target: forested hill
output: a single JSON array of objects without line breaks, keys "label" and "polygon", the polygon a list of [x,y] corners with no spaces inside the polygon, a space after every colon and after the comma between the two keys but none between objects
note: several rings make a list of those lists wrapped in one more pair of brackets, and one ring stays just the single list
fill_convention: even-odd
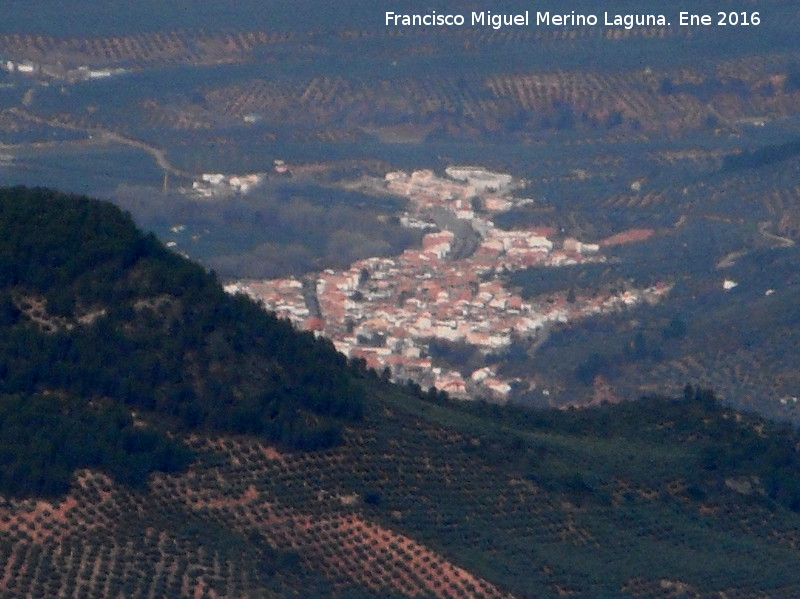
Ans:
[{"label": "forested hill", "polygon": [[[12,188],[0,190],[0,479],[0,491],[18,494],[65,492],[74,468],[94,465],[129,483],[142,484],[151,470],[179,470],[189,459],[188,453],[164,435],[165,431],[211,430],[256,434],[294,448],[328,447],[338,442],[342,422],[361,418],[362,393],[353,378],[364,374],[358,365],[351,365],[326,341],[295,331],[290,324],[264,312],[248,299],[225,295],[214,275],[163,247],[154,237],[138,231],[131,219],[111,204],[43,189]],[[145,424],[136,426],[132,412]]]}]

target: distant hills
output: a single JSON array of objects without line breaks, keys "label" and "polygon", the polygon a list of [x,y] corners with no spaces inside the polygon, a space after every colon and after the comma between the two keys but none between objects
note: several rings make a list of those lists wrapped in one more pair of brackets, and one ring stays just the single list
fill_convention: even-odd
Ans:
[{"label": "distant hills", "polygon": [[224,295],[215,277],[138,231],[127,216],[109,204],[43,189],[10,188],[0,194],[0,597],[87,597],[583,597],[588,598],[716,597],[794,598],[800,594],[800,486],[797,482],[800,438],[796,430],[721,406],[711,391],[687,385],[681,398],[652,398],[583,410],[546,411],[447,401],[441,394],[392,385],[335,352],[328,342],[297,332],[245,299]]}]

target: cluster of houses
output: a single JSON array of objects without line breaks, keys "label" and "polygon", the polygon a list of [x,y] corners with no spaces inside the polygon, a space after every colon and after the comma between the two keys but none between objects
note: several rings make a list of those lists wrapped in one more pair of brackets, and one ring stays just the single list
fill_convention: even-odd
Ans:
[{"label": "cluster of houses", "polygon": [[[503,206],[523,201],[509,196],[516,183],[509,175],[497,175],[475,168],[451,169],[444,178],[429,171],[389,173],[385,180],[386,189],[410,199],[409,213],[403,216],[410,222],[424,225],[431,208],[443,209],[468,222],[480,235],[480,244],[468,258],[450,258],[456,234],[448,230],[437,230],[431,222],[419,248],[408,249],[395,258],[369,258],[357,261],[344,271],[325,270],[317,275],[316,292],[320,314],[309,311],[301,282],[295,278],[261,281],[240,281],[226,287],[229,292],[244,292],[262,302],[267,308],[303,327],[329,337],[340,351],[351,358],[362,358],[379,372],[388,368],[396,380],[412,379],[424,387],[433,385],[455,397],[481,396],[500,401],[507,399],[515,381],[506,379],[489,365],[468,373],[436,363],[429,348],[434,340],[473,346],[485,354],[501,354],[516,337],[531,338],[550,323],[564,322],[590,314],[611,311],[642,301],[656,301],[667,289],[661,286],[609,296],[567,299],[564,293],[529,302],[505,286],[503,274],[532,266],[554,267],[590,261],[603,261],[599,246],[569,238],[555,241],[555,230],[544,227],[510,231],[498,229],[491,220],[491,199]],[[516,381],[524,386],[530,382]]]},{"label": "cluster of houses", "polygon": [[193,181],[191,190],[185,190],[195,197],[203,197],[207,198],[237,194],[245,194],[263,183],[265,177],[263,173],[257,173],[245,175],[225,175],[221,173],[202,173],[199,181]]},{"label": "cluster of houses", "polygon": [[0,69],[11,74],[18,74],[29,77],[39,77],[45,79],[56,79],[70,82],[94,79],[103,79],[128,72],[122,68],[93,68],[86,66],[68,67],[60,63],[49,64],[36,62],[28,60],[16,61],[8,59],[0,59]]}]

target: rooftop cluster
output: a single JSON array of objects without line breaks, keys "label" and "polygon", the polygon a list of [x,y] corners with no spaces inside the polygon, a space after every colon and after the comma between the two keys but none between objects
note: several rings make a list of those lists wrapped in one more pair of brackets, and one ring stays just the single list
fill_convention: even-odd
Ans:
[{"label": "rooftop cluster", "polygon": [[[226,287],[229,292],[244,292],[261,301],[269,309],[303,327],[331,338],[338,349],[351,358],[362,358],[379,372],[388,368],[395,380],[412,380],[423,386],[434,386],[456,397],[483,396],[502,401],[508,397],[514,381],[503,378],[491,365],[468,373],[436,365],[428,350],[433,339],[464,343],[477,347],[486,355],[499,355],[510,346],[514,337],[534,337],[549,324],[614,310],[645,300],[654,301],[668,289],[662,286],[594,297],[567,298],[565,294],[550,295],[527,302],[504,284],[505,273],[530,267],[556,267],[590,261],[604,262],[599,245],[557,236],[554,228],[542,227],[510,231],[501,230],[491,221],[491,215],[531,200],[511,196],[520,183],[508,175],[495,174],[475,167],[449,168],[442,177],[429,170],[387,173],[382,187],[411,200],[402,222],[427,229],[420,248],[408,249],[395,258],[370,258],[354,262],[346,271],[325,270],[316,276],[315,301],[309,301],[308,289],[296,278],[256,281],[240,281]],[[464,248],[463,237],[475,238],[468,256],[459,257],[456,247]],[[530,387],[532,381],[516,381]]]}]

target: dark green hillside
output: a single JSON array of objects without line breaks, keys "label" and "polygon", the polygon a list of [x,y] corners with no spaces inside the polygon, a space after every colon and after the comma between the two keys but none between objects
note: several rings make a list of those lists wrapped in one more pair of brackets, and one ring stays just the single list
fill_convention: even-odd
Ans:
[{"label": "dark green hillside", "polygon": [[[5,446],[0,451],[0,484],[7,493],[63,492],[74,467],[99,466],[130,482],[141,483],[149,470],[173,470],[186,463],[186,454],[153,430],[135,428],[129,412],[135,410],[146,423],[158,422],[173,430],[203,429],[255,434],[298,448],[326,447],[338,442],[341,421],[361,417],[361,393],[342,356],[328,342],[295,332],[289,324],[265,313],[249,300],[225,294],[213,275],[162,247],[154,238],[140,233],[126,215],[110,204],[39,189],[12,188],[0,191],[0,394],[0,427],[4,432],[26,422],[39,428],[42,437],[2,435]],[[89,433],[95,446],[82,440]]]}]

